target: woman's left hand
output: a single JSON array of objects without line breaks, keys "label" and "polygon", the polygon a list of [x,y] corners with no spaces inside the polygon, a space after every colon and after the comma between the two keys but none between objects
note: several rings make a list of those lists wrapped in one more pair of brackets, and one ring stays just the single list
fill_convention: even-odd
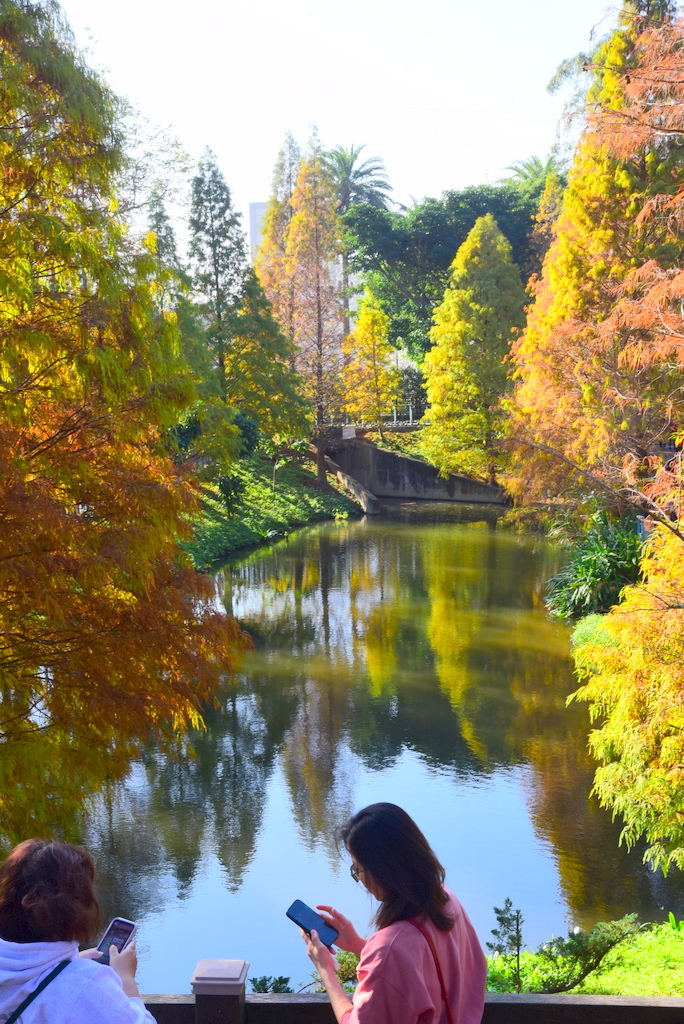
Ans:
[{"label": "woman's left hand", "polygon": [[351,1000],[343,988],[336,973],[336,963],[329,949],[321,941],[316,931],[312,931],[309,936],[300,928],[301,934],[307,948],[307,952],[312,962],[320,975],[321,981],[331,1001],[333,1011],[338,1022],[341,1022],[345,1015],[353,1008]]},{"label": "woman's left hand", "polygon": [[315,930],[308,934],[300,928],[300,933],[305,943],[308,955],[321,976],[328,975],[335,975],[335,970],[337,965],[328,947],[323,944]]}]

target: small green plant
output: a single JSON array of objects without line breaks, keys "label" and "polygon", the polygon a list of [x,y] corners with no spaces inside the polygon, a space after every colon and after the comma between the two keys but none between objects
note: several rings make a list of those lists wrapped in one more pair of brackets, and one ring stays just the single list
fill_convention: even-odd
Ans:
[{"label": "small green plant", "polygon": [[293,993],[294,990],[289,986],[290,978],[282,976],[275,977],[269,976],[258,976],[260,977],[250,978],[249,981],[253,993]]},{"label": "small green plant", "polygon": [[677,919],[671,910],[668,914],[668,920],[671,928],[676,932],[682,932],[684,929],[684,920],[677,920]]},{"label": "small green plant", "polygon": [[487,942],[487,948],[496,955],[502,957],[506,966],[510,970],[515,992],[520,992],[522,988],[521,971],[521,955],[523,947],[522,932],[522,926],[524,919],[519,909],[514,910],[511,899],[507,897],[502,908],[493,907],[499,927],[492,930],[492,934],[497,941],[493,943]]},{"label": "small green plant", "polygon": [[336,958],[338,965],[336,972],[341,984],[346,988],[349,986],[355,987],[357,983],[357,969],[360,957],[350,951],[338,950],[336,953]]},{"label": "small green plant", "polygon": [[[360,958],[352,952],[340,950],[335,950],[335,958],[337,962],[336,974],[345,991],[351,994],[357,985],[357,976],[356,971]],[[325,991],[317,972],[313,972],[311,981],[298,990],[300,993],[310,989],[317,993],[321,993]]]},{"label": "small green plant", "polygon": [[636,520],[634,514],[622,519],[613,519],[603,510],[592,517],[591,524],[584,538],[573,546],[568,564],[547,581],[546,604],[551,613],[562,618],[571,618],[604,611],[617,604],[622,588],[639,580],[642,542],[636,531]]}]

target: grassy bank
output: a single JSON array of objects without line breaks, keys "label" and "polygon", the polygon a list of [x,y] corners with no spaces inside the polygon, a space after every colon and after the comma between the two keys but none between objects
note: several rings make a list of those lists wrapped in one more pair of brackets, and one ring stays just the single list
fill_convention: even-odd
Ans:
[{"label": "grassy bank", "polygon": [[[570,990],[574,994],[594,994],[652,997],[663,996],[684,997],[684,931],[665,923],[646,927],[634,936],[626,940],[606,955],[599,968],[588,975],[586,979]],[[520,968],[523,992],[547,991],[541,979],[548,970],[548,961],[530,951],[521,953]],[[514,975],[514,958],[489,956],[488,991],[503,992],[515,992]]]},{"label": "grassy bank", "polygon": [[226,504],[217,486],[210,483],[202,487],[202,513],[194,522],[194,540],[187,546],[198,568],[206,568],[238,550],[259,544],[308,523],[331,518],[343,518],[361,514],[360,507],[343,492],[333,488],[319,489],[314,473],[306,466],[291,465],[278,469],[273,489],[273,463],[256,456],[240,461],[233,471],[233,479],[238,482],[238,494]]},{"label": "grassy bank", "polygon": [[665,923],[644,931],[608,956],[604,970],[588,977],[575,991],[584,993],[635,996],[684,996],[684,932],[674,930],[670,924]]}]

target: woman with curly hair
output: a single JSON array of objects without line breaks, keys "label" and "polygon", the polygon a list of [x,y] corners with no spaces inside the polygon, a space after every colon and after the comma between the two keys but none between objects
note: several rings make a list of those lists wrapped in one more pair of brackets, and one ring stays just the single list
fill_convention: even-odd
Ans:
[{"label": "woman with curly hair", "polygon": [[30,839],[16,846],[0,866],[0,1024],[15,1020],[23,1024],[156,1024],[143,1004],[135,980],[137,960],[133,942],[120,953],[113,945],[110,949],[110,967],[96,963],[97,951],[90,949],[79,955],[79,944],[88,944],[95,938],[100,922],[99,906],[93,890],[94,866],[89,854],[83,848],[65,843]]}]

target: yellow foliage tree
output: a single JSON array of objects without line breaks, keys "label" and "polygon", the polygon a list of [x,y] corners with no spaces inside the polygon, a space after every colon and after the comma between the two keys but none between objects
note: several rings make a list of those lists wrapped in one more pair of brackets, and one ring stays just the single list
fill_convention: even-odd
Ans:
[{"label": "yellow foliage tree", "polygon": [[624,822],[623,837],[630,846],[643,835],[649,844],[645,857],[656,867],[684,866],[684,708],[682,680],[684,661],[684,544],[674,533],[658,526],[642,563],[643,583],[625,588],[622,601],[605,616],[583,620],[576,630],[575,664],[580,677],[586,680],[570,699],[589,702],[592,720],[599,723],[589,736],[592,752],[602,763],[595,774],[595,790],[603,804],[619,814]]},{"label": "yellow foliage tree", "polygon": [[446,289],[443,301],[434,311],[434,325],[430,333],[433,346],[424,361],[430,423],[424,430],[421,446],[427,457],[445,474],[461,471],[485,476],[493,485],[503,460],[499,439],[502,417],[500,403],[508,384],[506,362],[511,342],[524,324],[523,308],[525,295],[518,270],[512,261],[510,245],[491,214],[478,218],[452,262],[450,286]]},{"label": "yellow foliage tree", "polygon": [[343,345],[345,360],[343,375],[344,404],[349,416],[364,423],[375,424],[382,437],[382,421],[398,398],[400,379],[400,371],[389,363],[394,350],[389,342],[389,318],[373,295],[368,291],[360,304],[355,326]]}]

